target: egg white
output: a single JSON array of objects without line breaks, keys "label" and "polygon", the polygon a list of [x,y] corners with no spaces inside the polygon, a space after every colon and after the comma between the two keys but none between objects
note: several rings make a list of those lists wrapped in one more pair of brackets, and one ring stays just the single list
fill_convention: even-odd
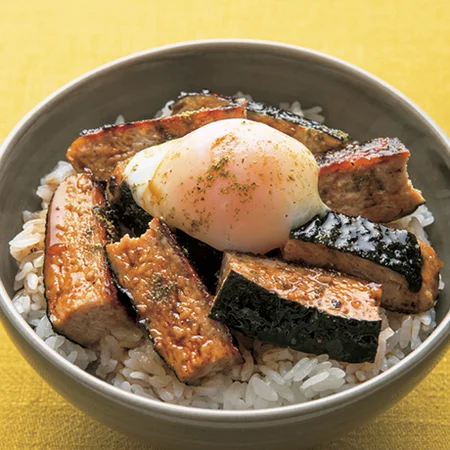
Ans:
[{"label": "egg white", "polygon": [[231,250],[261,254],[282,246],[288,238],[290,230],[303,224],[316,215],[324,212],[327,208],[321,201],[318,191],[318,179],[319,169],[313,155],[304,145],[292,138],[262,123],[241,119],[230,119],[212,123],[194,131],[182,138],[143,150],[134,156],[125,169],[124,180],[130,187],[136,202],[151,215],[164,218],[169,225],[180,229],[219,250]]}]

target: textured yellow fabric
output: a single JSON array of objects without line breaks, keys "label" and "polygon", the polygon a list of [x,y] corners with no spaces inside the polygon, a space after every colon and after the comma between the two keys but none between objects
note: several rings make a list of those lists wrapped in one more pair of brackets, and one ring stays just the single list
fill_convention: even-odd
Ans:
[{"label": "textured yellow fabric", "polygon": [[[3,111],[0,123],[0,140],[4,138],[18,120],[34,105],[61,85],[88,70],[116,58],[139,50],[184,40],[219,37],[245,37],[282,41],[320,50],[350,61],[379,76],[405,93],[427,111],[446,132],[450,134],[450,57],[450,2],[446,0],[383,0],[368,2],[356,0],[272,1],[240,0],[225,1],[203,0],[142,1],[82,0],[71,2],[52,0],[3,0],[0,17],[0,97]],[[0,326],[0,449],[34,448],[51,449],[144,449],[142,445],[106,428],[74,409],[48,387],[20,356]],[[319,449],[450,449],[450,353],[417,389],[393,408],[369,424]]]}]

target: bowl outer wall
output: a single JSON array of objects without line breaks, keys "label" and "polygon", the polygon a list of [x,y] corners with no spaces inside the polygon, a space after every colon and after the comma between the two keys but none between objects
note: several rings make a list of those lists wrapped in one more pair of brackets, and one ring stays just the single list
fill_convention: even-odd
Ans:
[{"label": "bowl outer wall", "polygon": [[[442,132],[423,112],[404,97],[382,82],[360,70],[319,53],[291,46],[263,42],[241,41],[213,41],[182,44],[133,55],[102,67],[69,84],[43,102],[22,121],[5,141],[1,154],[0,171],[0,222],[4,237],[1,242],[2,255],[8,255],[7,242],[20,230],[20,210],[39,206],[30,199],[41,175],[49,171],[81,129],[113,121],[118,113],[123,113],[128,120],[150,117],[166,100],[172,98],[181,90],[197,90],[205,87],[231,94],[239,88],[268,103],[305,98],[305,105],[323,104],[329,124],[348,130],[357,138],[367,138],[379,135],[395,135],[401,138],[413,152],[410,168],[413,179],[422,190],[438,220],[431,230],[432,241],[445,261],[448,251],[446,198],[437,199],[434,194],[449,187],[449,155],[448,144]],[[94,393],[120,406],[108,409],[108,423],[119,428],[127,414],[126,409],[159,416],[163,422],[185,421],[204,425],[195,429],[187,425],[186,440],[194,429],[203,437],[203,429],[232,426],[242,430],[258,428],[260,436],[262,423],[273,423],[298,424],[318,415],[330,416],[322,422],[318,443],[334,430],[333,422],[349,404],[362,401],[368,395],[387,405],[392,402],[384,395],[396,384],[394,379],[402,378],[401,389],[395,389],[389,398],[397,399],[425,374],[426,366],[435,362],[439,351],[443,351],[449,331],[449,299],[444,290],[438,309],[439,327],[422,347],[392,370],[349,392],[307,404],[272,410],[237,412],[208,412],[154,402],[122,392],[97,380],[58,357],[39,340],[14,310],[4,289],[0,286],[5,323],[14,340],[34,366],[45,372],[45,378],[67,398],[89,413],[101,419],[89,400]],[[0,268],[3,284],[11,290],[15,267],[14,261],[3,256]],[[72,379],[74,385],[69,391],[65,390],[64,377]],[[366,414],[358,406],[358,424]],[[144,428],[143,432],[154,436],[155,430]],[[288,433],[282,432],[276,439],[289,438]],[[379,409],[371,400],[373,413]],[[304,431],[313,430],[312,424],[308,424]],[[351,418],[348,425],[357,425]]]}]

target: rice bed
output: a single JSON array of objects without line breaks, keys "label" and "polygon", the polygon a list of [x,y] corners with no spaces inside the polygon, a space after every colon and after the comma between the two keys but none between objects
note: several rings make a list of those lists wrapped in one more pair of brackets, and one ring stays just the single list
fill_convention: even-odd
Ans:
[{"label": "rice bed", "polygon": [[[43,281],[44,245],[47,208],[54,190],[64,178],[73,173],[73,167],[62,160],[51,173],[42,179],[36,193],[42,200],[42,210],[37,212],[23,211],[23,230],[10,243],[10,252],[19,264],[14,287],[16,291],[13,301],[15,308],[46,344],[72,363],[117,387],[135,394],[169,403],[202,408],[235,410],[268,408],[294,404],[324,397],[348,389],[377,375],[393,366],[421,344],[436,326],[434,308],[420,315],[405,315],[382,311],[383,321],[375,363],[349,364],[330,360],[327,355],[310,355],[287,348],[281,348],[268,344],[264,344],[237,333],[236,337],[243,357],[243,362],[224,372],[203,378],[198,386],[188,386],[181,383],[156,353],[150,341],[141,332],[132,337],[121,335],[119,330],[112,335],[104,337],[95,349],[86,349],[55,333],[46,315],[46,304]],[[412,215],[399,221],[396,225],[409,229],[420,237],[426,239],[423,227],[433,222],[433,216],[423,205]],[[299,114],[309,113],[312,119],[323,121],[319,106],[303,112],[298,101],[284,106]],[[171,109],[166,105],[159,115],[166,115]]]}]

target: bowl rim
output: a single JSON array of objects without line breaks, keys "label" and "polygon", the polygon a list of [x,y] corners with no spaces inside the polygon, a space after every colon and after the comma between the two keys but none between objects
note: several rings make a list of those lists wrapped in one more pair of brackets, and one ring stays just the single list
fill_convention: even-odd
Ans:
[{"label": "bowl rim", "polygon": [[[6,319],[16,329],[29,345],[51,364],[79,383],[101,395],[133,409],[171,416],[181,421],[197,421],[229,424],[237,422],[258,423],[265,421],[287,420],[320,413],[326,410],[337,409],[367,397],[408,372],[415,366],[423,361],[443,344],[450,334],[450,310],[443,318],[441,322],[420,347],[415,350],[392,368],[361,384],[339,393],[324,398],[293,405],[257,410],[213,410],[188,406],[175,405],[129,393],[105,382],[86,372],[69,362],[43,342],[15,309],[2,281],[0,279],[0,306]],[[434,138],[440,141],[450,157],[450,142],[443,131],[425,112],[402,93],[377,77],[354,65],[335,57],[315,50],[273,41],[248,39],[207,39],[182,42],[140,51],[102,65],[76,78],[49,95],[22,118],[5,139],[0,149],[0,166],[14,147],[15,142],[26,133],[37,117],[60,101],[64,101],[64,97],[84,84],[127,66],[180,52],[205,52],[219,50],[237,51],[242,50],[252,50],[258,53],[273,53],[297,60],[304,60],[327,65],[360,80],[378,87],[385,93],[394,97],[433,132]]]}]

